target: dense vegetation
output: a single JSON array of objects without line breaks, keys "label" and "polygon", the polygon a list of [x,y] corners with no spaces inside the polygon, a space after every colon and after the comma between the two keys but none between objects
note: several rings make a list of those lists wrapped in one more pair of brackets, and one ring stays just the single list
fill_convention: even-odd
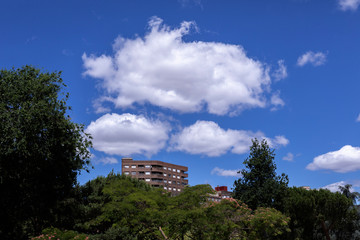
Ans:
[{"label": "dense vegetation", "polygon": [[144,182],[112,172],[106,177],[100,176],[81,186],[77,184],[77,174],[82,169],[87,169],[90,155],[88,149],[91,145],[90,138],[83,132],[83,126],[72,122],[67,112],[70,108],[66,106],[67,94],[62,93],[63,84],[60,73],[43,73],[29,65],[20,69],[4,70],[0,71],[0,192],[1,213],[0,239],[127,239],[269,239],[360,239],[360,225],[358,208],[355,204],[359,194],[352,192],[350,184],[340,188],[338,193],[333,193],[327,190],[308,190],[294,187],[289,189],[287,174],[276,175],[275,153],[265,141],[253,140],[249,156],[244,162],[245,169],[241,171],[242,177],[234,182],[234,199],[216,203],[208,201],[207,195],[214,192],[209,185],[199,185],[186,187],[182,193],[173,197],[161,189],[153,188]]}]

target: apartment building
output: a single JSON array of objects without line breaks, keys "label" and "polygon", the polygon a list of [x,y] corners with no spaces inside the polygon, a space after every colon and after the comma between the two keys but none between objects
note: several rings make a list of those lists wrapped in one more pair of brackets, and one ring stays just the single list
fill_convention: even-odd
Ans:
[{"label": "apartment building", "polygon": [[219,202],[224,199],[231,199],[232,197],[232,192],[228,191],[227,186],[218,186],[216,187],[215,188],[215,193],[213,194],[209,194],[208,199],[210,201],[215,202]]},{"label": "apartment building", "polygon": [[122,173],[146,182],[155,187],[159,187],[171,192],[174,194],[181,192],[186,185],[188,185],[188,168],[184,166],[177,165],[155,160],[134,160],[131,158],[122,158]]}]

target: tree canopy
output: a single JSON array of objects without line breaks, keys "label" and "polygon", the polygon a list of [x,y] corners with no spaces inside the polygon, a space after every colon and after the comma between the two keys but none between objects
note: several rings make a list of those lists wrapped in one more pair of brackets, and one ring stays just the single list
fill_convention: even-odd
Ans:
[{"label": "tree canopy", "polygon": [[62,92],[65,85],[61,77],[61,72],[43,72],[31,66],[25,66],[18,69],[0,70],[0,196],[1,216],[2,220],[7,219],[0,225],[0,239],[19,239],[26,238],[27,234],[39,232],[46,225],[56,221],[55,217],[61,203],[70,195],[77,180],[77,173],[88,166],[90,154],[88,148],[92,145],[89,136],[85,133],[82,125],[72,122],[67,114],[70,109],[66,104],[69,94]]},{"label": "tree canopy", "polygon": [[286,194],[286,191],[288,183],[288,177],[284,173],[280,176],[277,176],[276,171],[276,165],[274,161],[275,155],[273,150],[271,150],[265,139],[260,142],[256,139],[254,139],[250,148],[250,153],[248,158],[244,160],[245,169],[241,170],[240,172],[242,176],[234,182],[234,197],[248,204],[250,208],[255,209],[258,207],[273,207],[281,211],[283,204],[283,199]]}]

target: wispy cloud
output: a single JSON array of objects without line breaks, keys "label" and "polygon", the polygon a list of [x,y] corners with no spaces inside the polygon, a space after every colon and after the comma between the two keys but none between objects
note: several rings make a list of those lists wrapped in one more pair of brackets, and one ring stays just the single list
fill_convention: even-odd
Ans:
[{"label": "wispy cloud", "polygon": [[275,81],[278,81],[283,79],[287,77],[288,76],[287,69],[284,63],[284,60],[279,60],[278,63],[278,68],[273,72],[272,76],[273,76]]},{"label": "wispy cloud", "polygon": [[290,162],[294,160],[294,154],[293,154],[289,152],[290,153],[286,153],[288,154],[282,158],[282,159],[286,161],[290,161]]},{"label": "wispy cloud", "polygon": [[326,62],[327,54],[320,52],[315,52],[317,53],[310,51],[307,52],[298,58],[297,63],[298,66],[303,66],[307,64],[310,64],[314,66],[318,66],[322,65]]},{"label": "wispy cloud", "polygon": [[240,170],[241,169],[227,170],[216,167],[211,171],[212,176],[213,175],[215,175],[229,177],[229,176],[232,177],[240,177],[241,175],[242,174],[238,173]]},{"label": "wispy cloud", "polygon": [[338,0],[338,4],[341,10],[344,11],[350,10],[353,11],[357,10],[360,4],[360,0]]}]

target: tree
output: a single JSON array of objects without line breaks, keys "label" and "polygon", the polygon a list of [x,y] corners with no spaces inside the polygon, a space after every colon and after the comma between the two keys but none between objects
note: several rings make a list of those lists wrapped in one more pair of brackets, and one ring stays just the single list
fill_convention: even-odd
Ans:
[{"label": "tree", "polygon": [[61,92],[65,86],[61,77],[61,72],[43,72],[31,66],[25,66],[18,69],[0,70],[0,196],[0,200],[2,224],[0,226],[0,239],[25,239],[30,234],[37,234],[45,227],[56,222],[56,217],[60,211],[59,207],[71,193],[77,181],[77,175],[81,169],[88,169],[90,153],[88,149],[91,145],[91,139],[84,131],[83,125],[73,123],[67,114],[70,109],[66,104],[69,94]]},{"label": "tree", "polygon": [[344,186],[339,186],[339,189],[343,195],[347,197],[347,198],[352,200],[353,204],[355,204],[357,199],[359,199],[360,197],[360,193],[356,192],[352,192],[351,190],[352,186],[351,184],[347,184]]},{"label": "tree", "polygon": [[288,195],[285,202],[285,212],[291,219],[290,225],[291,233],[288,237],[288,239],[334,239],[330,236],[334,236],[337,239],[350,239],[353,234],[357,217],[356,209],[352,207],[352,201],[338,192],[334,193],[324,189],[316,190],[307,190],[300,188],[293,187],[288,189]]},{"label": "tree", "polygon": [[281,210],[283,205],[283,200],[285,196],[288,183],[288,177],[284,173],[280,176],[277,176],[275,171],[276,167],[274,160],[275,155],[273,150],[271,150],[265,139],[260,142],[256,139],[254,139],[250,148],[250,155],[244,162],[246,169],[241,170],[242,177],[234,182],[234,198],[238,199],[246,203],[250,208],[255,209],[259,207],[272,207]]}]

